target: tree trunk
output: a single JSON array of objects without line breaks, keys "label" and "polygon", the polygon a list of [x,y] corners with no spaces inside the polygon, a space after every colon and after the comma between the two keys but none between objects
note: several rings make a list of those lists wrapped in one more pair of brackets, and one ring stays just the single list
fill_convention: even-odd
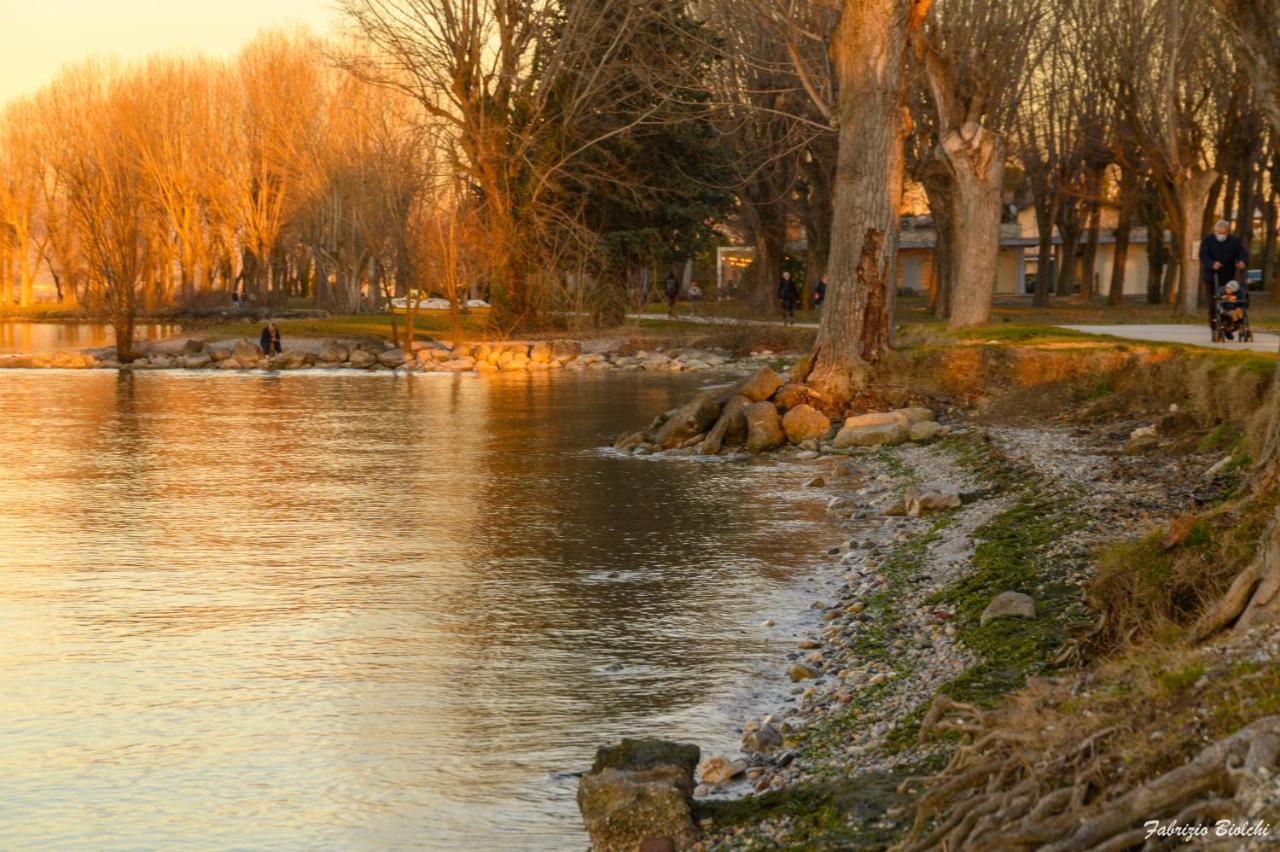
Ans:
[{"label": "tree trunk", "polygon": [[779,219],[768,213],[760,217],[760,226],[755,233],[756,253],[754,266],[755,284],[753,300],[757,308],[766,314],[773,315],[780,313],[780,304],[777,295],[783,269],[786,228],[785,218]]},{"label": "tree trunk", "polygon": [[929,306],[931,314],[939,319],[950,315],[954,281],[955,264],[954,257],[954,193],[952,176],[940,154],[936,149],[920,180],[925,191],[930,212],[934,221],[935,244],[931,259],[933,274],[933,285],[929,294]]},{"label": "tree trunk", "polygon": [[955,239],[956,273],[949,326],[953,329],[989,323],[995,286],[1000,234],[1001,195],[1004,173],[1004,144],[994,132],[978,127],[967,140],[960,132],[950,132],[941,142],[943,154],[951,167],[955,190],[954,222],[964,222],[964,227],[953,230]]},{"label": "tree trunk", "polygon": [[1077,283],[1077,274],[1078,270],[1077,253],[1081,232],[1078,215],[1078,202],[1069,199],[1064,204],[1065,209],[1059,215],[1059,231],[1061,238],[1059,249],[1059,265],[1057,271],[1056,292],[1059,297],[1068,297],[1073,294]]},{"label": "tree trunk", "polygon": [[831,407],[841,405],[866,384],[870,368],[890,349],[904,162],[905,98],[902,70],[909,29],[919,24],[918,10],[912,0],[845,0],[831,49],[838,94],[835,113],[839,128],[837,169],[833,197],[833,230],[828,292],[809,381]]},{"label": "tree trunk", "polygon": [[1179,293],[1177,312],[1182,315],[1189,316],[1196,314],[1201,287],[1199,272],[1198,249],[1201,236],[1202,215],[1210,187],[1217,177],[1216,170],[1195,168],[1174,184],[1174,189],[1182,217],[1180,255],[1181,263]]},{"label": "tree trunk", "polygon": [[[1086,243],[1082,261],[1082,272],[1081,295],[1085,301],[1091,301],[1099,291],[1095,281],[1096,273],[1096,262],[1100,230],[1100,203],[1095,200],[1090,203]],[[1095,183],[1095,190],[1099,187]]]},{"label": "tree trunk", "polygon": [[1113,264],[1108,296],[1108,304],[1112,306],[1122,305],[1125,297],[1124,291],[1127,268],[1127,262],[1135,213],[1137,189],[1137,175],[1128,169],[1121,171],[1118,204],[1118,216],[1113,255]]},{"label": "tree trunk", "polygon": [[1053,226],[1056,210],[1057,200],[1054,196],[1046,194],[1043,198],[1037,198],[1035,202],[1035,211],[1039,239],[1036,281],[1036,288],[1033,298],[1033,304],[1037,307],[1048,307],[1051,302],[1053,279]]},{"label": "tree trunk", "polygon": [[1276,189],[1272,190],[1264,208],[1266,218],[1265,222],[1262,265],[1262,285],[1271,295],[1273,301],[1280,301],[1280,289],[1276,271],[1277,232],[1278,228],[1277,217],[1280,213],[1280,206]]}]

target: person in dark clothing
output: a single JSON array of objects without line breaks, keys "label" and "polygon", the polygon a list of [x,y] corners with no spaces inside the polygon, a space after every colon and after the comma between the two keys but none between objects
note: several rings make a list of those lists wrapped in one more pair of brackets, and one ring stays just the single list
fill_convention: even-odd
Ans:
[{"label": "person in dark clothing", "polygon": [[263,330],[260,339],[260,346],[266,356],[282,353],[282,349],[279,331],[274,322],[268,321]]},{"label": "person in dark clothing", "polygon": [[814,287],[812,295],[812,301],[815,309],[821,309],[824,301],[827,287],[827,275],[824,273]]},{"label": "person in dark clothing", "polygon": [[665,281],[664,290],[668,306],[668,317],[675,317],[675,307],[680,288],[678,280],[676,278],[674,271],[669,271],[668,275]]},{"label": "person in dark clothing", "polygon": [[1230,281],[1236,280],[1240,273],[1248,267],[1248,253],[1240,239],[1230,233],[1230,223],[1220,219],[1215,226],[1214,232],[1204,237],[1200,245],[1199,254],[1203,285],[1206,291],[1211,330],[1216,327],[1217,306],[1216,299],[1218,292]]},{"label": "person in dark clothing", "polygon": [[783,272],[782,277],[778,290],[778,297],[782,306],[785,323],[793,323],[795,312],[800,296],[798,285],[793,281],[789,272]]}]

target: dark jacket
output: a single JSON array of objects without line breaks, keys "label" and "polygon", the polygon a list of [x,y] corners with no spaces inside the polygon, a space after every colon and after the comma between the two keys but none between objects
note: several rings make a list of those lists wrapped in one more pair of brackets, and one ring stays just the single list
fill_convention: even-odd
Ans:
[{"label": "dark jacket", "polygon": [[[1233,234],[1229,234],[1225,241],[1218,242],[1215,234],[1211,233],[1201,241],[1199,253],[1203,282],[1213,284],[1216,289],[1241,274],[1236,268],[1237,263],[1248,264],[1248,253],[1240,239]],[[1222,268],[1215,270],[1211,267],[1215,261],[1222,264]],[[1243,287],[1245,283],[1242,275],[1239,279]]]},{"label": "dark jacket", "polygon": [[794,279],[784,279],[779,283],[778,292],[778,297],[783,303],[790,304],[794,304],[799,301],[800,294],[799,287]]},{"label": "dark jacket", "polygon": [[280,353],[282,349],[278,330],[273,334],[270,328],[264,326],[260,339],[260,347],[266,355],[270,355],[274,353]]},{"label": "dark jacket", "polygon": [[826,281],[820,280],[815,284],[812,296],[812,300],[815,306],[822,304],[825,298],[826,286]]}]

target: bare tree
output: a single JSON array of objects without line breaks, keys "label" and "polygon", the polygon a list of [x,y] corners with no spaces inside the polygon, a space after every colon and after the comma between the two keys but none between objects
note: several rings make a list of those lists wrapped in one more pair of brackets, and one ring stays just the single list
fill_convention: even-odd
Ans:
[{"label": "bare tree", "polygon": [[949,248],[954,254],[950,323],[953,328],[988,322],[996,276],[1006,152],[1004,134],[1014,115],[1034,61],[1035,29],[1041,24],[1044,0],[935,0],[923,26],[915,31],[913,42],[936,116],[938,140],[936,154],[950,185],[948,199]]}]

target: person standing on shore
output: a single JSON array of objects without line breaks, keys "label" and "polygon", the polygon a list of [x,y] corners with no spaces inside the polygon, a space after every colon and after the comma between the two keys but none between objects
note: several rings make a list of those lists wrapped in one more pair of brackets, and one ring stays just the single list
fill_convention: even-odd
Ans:
[{"label": "person standing on shore", "polygon": [[778,290],[778,297],[781,303],[785,325],[794,323],[796,309],[800,296],[800,292],[796,282],[792,280],[790,272],[784,271]]},{"label": "person standing on shore", "polygon": [[664,286],[664,291],[668,306],[668,318],[675,318],[675,307],[680,288],[677,280],[674,271],[669,271]]},{"label": "person standing on shore", "polygon": [[[1237,273],[1247,269],[1248,253],[1241,240],[1230,232],[1230,223],[1224,219],[1217,222],[1213,232],[1203,238],[1199,251],[1203,285],[1205,289],[1211,330],[1216,328],[1217,293],[1230,281],[1237,280]],[[1244,275],[1238,280],[1245,280]]]},{"label": "person standing on shore", "polygon": [[279,330],[273,321],[268,320],[263,329],[260,339],[260,346],[267,358],[274,354],[280,354],[282,350],[281,340]]}]

